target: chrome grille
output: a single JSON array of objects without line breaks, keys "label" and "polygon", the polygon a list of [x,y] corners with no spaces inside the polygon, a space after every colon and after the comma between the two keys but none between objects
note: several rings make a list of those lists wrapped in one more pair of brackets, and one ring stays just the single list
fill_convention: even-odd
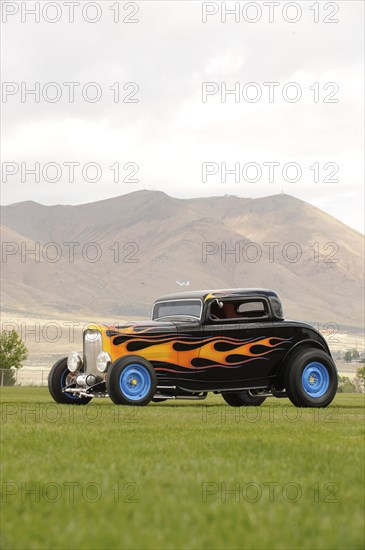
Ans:
[{"label": "chrome grille", "polygon": [[83,345],[84,349],[84,370],[85,374],[92,374],[100,376],[100,374],[96,367],[97,356],[102,350],[102,339],[100,331],[92,329],[84,331],[84,341]]}]

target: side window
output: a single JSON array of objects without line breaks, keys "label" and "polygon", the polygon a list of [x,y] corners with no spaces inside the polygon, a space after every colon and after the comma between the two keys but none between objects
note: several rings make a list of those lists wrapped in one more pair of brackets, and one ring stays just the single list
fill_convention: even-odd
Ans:
[{"label": "side window", "polygon": [[227,320],[250,319],[265,318],[268,314],[268,309],[266,301],[258,299],[249,299],[251,300],[239,301],[232,301],[224,300],[221,302],[216,302],[211,305],[210,312],[210,318],[214,321]]},{"label": "side window", "polygon": [[267,316],[268,312],[267,310],[267,306],[265,302],[260,300],[253,301],[249,301],[238,304],[237,312],[240,318],[254,318],[263,317]]}]

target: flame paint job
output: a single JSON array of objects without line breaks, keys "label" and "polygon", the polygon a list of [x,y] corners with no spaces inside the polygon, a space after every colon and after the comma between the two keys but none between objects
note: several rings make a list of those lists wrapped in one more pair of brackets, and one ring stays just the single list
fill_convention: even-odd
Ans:
[{"label": "flame paint job", "polygon": [[284,350],[286,345],[291,342],[291,338],[279,338],[270,336],[242,339],[238,339],[230,337],[215,336],[197,337],[184,334],[161,332],[161,327],[158,334],[153,333],[157,327],[141,326],[135,326],[120,327],[101,327],[103,342],[103,349],[108,351],[113,361],[125,355],[136,354],[152,362],[158,361],[159,365],[155,367],[156,372],[167,372],[178,373],[185,369],[201,371],[217,367],[231,369],[239,367],[248,362],[259,359],[266,360],[268,355],[275,350]]},{"label": "flame paint job", "polygon": [[[322,336],[311,326],[301,322],[285,320],[282,313],[281,304],[277,294],[272,291],[256,289],[228,289],[224,290],[195,291],[162,297],[157,301],[200,298],[203,302],[202,321],[172,319],[130,322],[111,326],[89,325],[89,329],[98,329],[102,335],[103,350],[109,353],[113,363],[120,357],[133,355],[142,357],[150,362],[156,373],[161,385],[174,386],[180,391],[221,391],[239,388],[267,388],[273,385],[281,390],[283,386],[281,367],[288,353],[302,342],[319,347],[329,353],[328,347]],[[263,319],[225,319],[213,320],[209,317],[210,305],[218,298],[224,302],[236,301],[243,299],[259,298],[266,302],[269,314]],[[281,308],[276,310],[277,302]]]}]

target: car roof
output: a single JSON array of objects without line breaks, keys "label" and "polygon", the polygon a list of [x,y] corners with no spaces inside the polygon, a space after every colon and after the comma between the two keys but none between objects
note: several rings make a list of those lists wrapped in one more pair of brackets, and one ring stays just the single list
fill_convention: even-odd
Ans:
[{"label": "car roof", "polygon": [[159,297],[155,302],[183,299],[200,299],[205,301],[211,298],[236,297],[264,296],[269,297],[278,297],[278,294],[272,290],[259,288],[242,288],[236,289],[221,289],[199,290],[169,294]]}]

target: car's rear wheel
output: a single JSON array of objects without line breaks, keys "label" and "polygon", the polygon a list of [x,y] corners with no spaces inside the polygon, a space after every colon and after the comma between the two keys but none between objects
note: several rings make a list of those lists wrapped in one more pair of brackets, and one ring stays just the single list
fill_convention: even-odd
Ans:
[{"label": "car's rear wheel", "polygon": [[56,362],[53,366],[48,377],[48,387],[51,395],[56,402],[62,404],[81,405],[85,405],[90,402],[91,398],[79,396],[72,393],[68,393],[63,391],[64,388],[72,384],[75,380],[74,374],[69,371],[67,367],[67,357],[65,357]]},{"label": "car's rear wheel", "polygon": [[115,404],[134,405],[143,406],[148,404],[152,399],[156,392],[157,383],[155,371],[149,362],[143,358],[136,356],[129,356],[118,359],[110,368],[106,378],[106,386],[109,396]]},{"label": "car's rear wheel", "polygon": [[336,394],[338,382],[337,370],[333,361],[329,355],[321,350],[312,348],[298,351],[291,359],[286,368],[285,375],[285,387],[289,398],[294,405],[298,407],[311,407],[320,408],[327,407],[332,401]]},{"label": "car's rear wheel", "polygon": [[252,395],[247,391],[241,391],[239,392],[222,392],[222,396],[228,405],[236,407],[247,406],[260,406],[264,402],[266,398],[254,395]]},{"label": "car's rear wheel", "polygon": [[167,398],[160,398],[162,399],[156,398],[152,398],[152,402],[159,403],[164,402],[168,400]]}]

